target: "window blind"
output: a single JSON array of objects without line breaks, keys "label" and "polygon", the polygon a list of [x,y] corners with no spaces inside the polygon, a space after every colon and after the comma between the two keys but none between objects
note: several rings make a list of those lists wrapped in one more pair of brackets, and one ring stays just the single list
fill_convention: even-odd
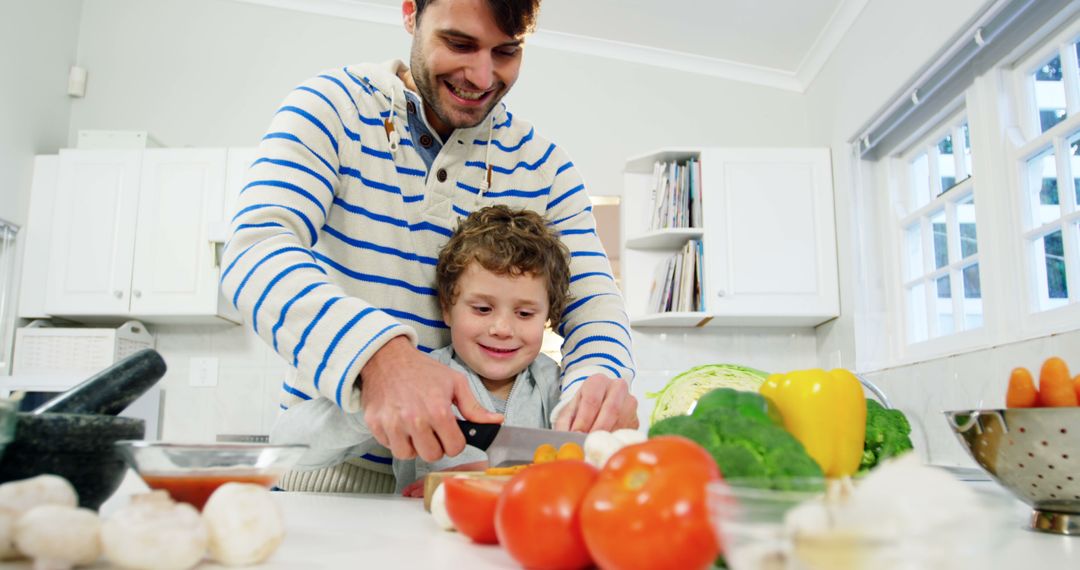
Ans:
[{"label": "window blind", "polygon": [[1046,36],[1080,9],[1080,2],[1073,0],[997,0],[978,15],[937,54],[871,121],[857,132],[857,136],[850,141],[863,159],[876,160],[896,150],[914,136],[949,105],[957,100],[972,83],[974,79],[1035,39]]}]

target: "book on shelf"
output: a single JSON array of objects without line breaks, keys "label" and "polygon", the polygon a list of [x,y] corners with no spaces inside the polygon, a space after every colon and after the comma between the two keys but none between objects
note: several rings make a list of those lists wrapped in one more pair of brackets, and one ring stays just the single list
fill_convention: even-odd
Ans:
[{"label": "book on shelf", "polygon": [[659,262],[655,268],[646,312],[654,313],[675,312],[695,312],[704,310],[703,285],[703,250],[701,240],[688,240],[679,251]]},{"label": "book on shelf", "polygon": [[701,222],[700,203],[700,162],[695,158],[690,158],[681,162],[675,161],[654,163],[650,200],[647,210],[649,219],[649,230],[677,228],[700,227]]}]

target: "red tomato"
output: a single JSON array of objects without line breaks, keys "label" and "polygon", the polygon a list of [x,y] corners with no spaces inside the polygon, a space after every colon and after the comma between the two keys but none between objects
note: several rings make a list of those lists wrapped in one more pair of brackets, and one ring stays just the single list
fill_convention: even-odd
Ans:
[{"label": "red tomato", "polygon": [[457,530],[477,543],[494,544],[498,542],[495,530],[495,512],[496,504],[505,482],[480,479],[456,478],[446,478],[442,484],[445,488],[445,496],[447,513]]},{"label": "red tomato", "polygon": [[581,533],[579,510],[582,500],[597,477],[597,469],[581,460],[564,460],[530,466],[513,477],[504,489],[496,507],[495,522],[500,542],[517,562],[530,569],[571,569],[590,567],[592,562]]},{"label": "red tomato", "polygon": [[663,436],[621,449],[609,459],[600,473],[596,483],[586,496],[581,508],[581,523],[586,544],[597,565],[608,570],[621,570],[673,568],[690,570],[709,567],[720,553],[720,546],[709,519],[705,484],[720,478],[718,469],[710,454],[698,445],[683,437]]}]

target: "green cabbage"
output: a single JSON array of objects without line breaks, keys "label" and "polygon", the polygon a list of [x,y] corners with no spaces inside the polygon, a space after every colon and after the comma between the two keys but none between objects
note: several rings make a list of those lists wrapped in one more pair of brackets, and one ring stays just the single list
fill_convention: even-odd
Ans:
[{"label": "green cabbage", "polygon": [[691,412],[699,397],[716,388],[727,387],[739,390],[757,392],[769,373],[748,367],[731,364],[712,364],[694,367],[672,378],[660,392],[648,393],[647,398],[656,399],[656,404],[650,418],[650,425],[669,417],[687,414]]}]

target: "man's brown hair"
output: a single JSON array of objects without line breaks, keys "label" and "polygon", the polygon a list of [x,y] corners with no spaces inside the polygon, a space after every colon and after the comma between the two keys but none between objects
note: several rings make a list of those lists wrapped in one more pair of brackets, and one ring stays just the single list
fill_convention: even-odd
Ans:
[{"label": "man's brown hair", "polygon": [[515,277],[526,274],[538,276],[546,282],[549,305],[547,320],[554,325],[559,322],[569,299],[569,251],[557,234],[538,213],[528,210],[514,210],[504,205],[495,205],[476,210],[463,221],[440,252],[436,268],[436,282],[441,307],[447,311],[457,300],[457,282],[470,263],[475,262],[485,269],[499,275]]},{"label": "man's brown hair", "polygon": [[[541,0],[486,0],[495,21],[500,29],[508,36],[516,38],[534,31]],[[416,21],[419,22],[422,14],[426,7],[438,0],[414,0],[416,5]]]}]

